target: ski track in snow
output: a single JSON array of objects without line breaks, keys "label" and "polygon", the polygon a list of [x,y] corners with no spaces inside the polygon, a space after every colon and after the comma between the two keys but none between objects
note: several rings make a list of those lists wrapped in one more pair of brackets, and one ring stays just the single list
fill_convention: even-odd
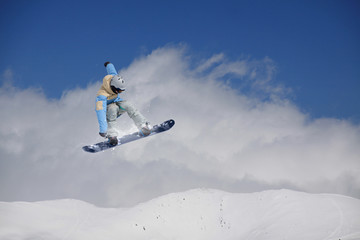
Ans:
[{"label": "ski track in snow", "polygon": [[349,240],[360,239],[360,200],[339,195],[321,194],[310,194],[286,190],[273,190],[256,193],[241,194],[231,193],[210,189],[196,189],[185,192],[169,194],[149,201],[130,208],[98,208],[82,201],[69,199],[29,203],[24,202],[0,203],[0,240],[41,239],[53,240],[130,239],[155,239],[159,240],[172,239],[183,239],[206,240],[217,239],[236,240],[240,239],[257,240],[276,240],[281,239],[304,240]]},{"label": "ski track in snow", "polygon": [[80,203],[76,202],[74,203],[75,205],[75,210],[76,220],[74,226],[70,228],[68,232],[61,239],[66,240],[71,239],[70,237],[78,230],[81,224],[81,216],[78,205]]},{"label": "ski track in snow", "polygon": [[342,210],[336,202],[332,199],[331,202],[337,211],[339,215],[339,222],[336,228],[326,239],[331,239],[340,234],[343,227],[344,221],[344,215]]}]

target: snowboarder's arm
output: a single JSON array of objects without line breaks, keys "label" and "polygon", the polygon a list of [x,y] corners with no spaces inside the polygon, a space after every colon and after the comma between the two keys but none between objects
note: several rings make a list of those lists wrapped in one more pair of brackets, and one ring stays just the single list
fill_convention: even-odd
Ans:
[{"label": "snowboarder's arm", "polygon": [[[108,127],[106,118],[107,102],[107,97],[103,95],[98,95],[96,99],[96,112],[99,124],[100,132],[99,130],[100,135],[105,135]],[[118,73],[117,72],[113,64],[109,62],[105,62],[104,67],[105,65],[108,75],[115,75]]]},{"label": "snowboarder's arm", "polygon": [[106,62],[104,65],[106,68],[108,75],[117,75],[117,72],[113,64],[109,62]]},{"label": "snowboarder's arm", "polygon": [[96,99],[96,112],[99,124],[100,131],[98,132],[102,133],[106,133],[107,131],[107,124],[106,115],[107,103],[107,99],[105,96],[101,95],[98,95]]}]

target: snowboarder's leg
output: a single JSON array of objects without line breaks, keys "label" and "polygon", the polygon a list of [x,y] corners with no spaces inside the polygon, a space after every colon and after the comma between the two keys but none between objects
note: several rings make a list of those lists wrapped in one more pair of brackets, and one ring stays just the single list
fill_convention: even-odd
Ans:
[{"label": "snowboarder's leg", "polygon": [[133,104],[127,101],[122,101],[117,103],[120,109],[120,114],[127,112],[129,116],[134,122],[135,124],[142,133],[142,134],[146,136],[150,134],[151,132],[151,128],[150,124],[147,120],[133,105]]},{"label": "snowboarder's leg", "polygon": [[108,127],[107,134],[111,145],[117,145],[117,137],[116,124],[116,120],[119,115],[119,108],[116,104],[112,103],[107,106],[107,119]]}]

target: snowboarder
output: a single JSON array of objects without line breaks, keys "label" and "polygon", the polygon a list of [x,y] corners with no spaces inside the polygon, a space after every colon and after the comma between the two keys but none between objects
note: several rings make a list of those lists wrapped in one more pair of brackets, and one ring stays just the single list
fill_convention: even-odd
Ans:
[{"label": "snowboarder", "polygon": [[119,94],[125,91],[125,82],[122,76],[118,75],[118,74],[113,64],[109,62],[105,62],[104,65],[106,69],[108,74],[103,79],[103,83],[97,94],[96,101],[96,112],[99,124],[100,130],[99,132],[100,136],[104,137],[109,139],[109,143],[114,146],[118,144],[117,133],[115,127],[116,119],[124,113],[127,112],[128,116],[132,119],[142,135],[146,136],[150,134],[152,129],[150,124],[147,120],[130,102],[120,98]]}]

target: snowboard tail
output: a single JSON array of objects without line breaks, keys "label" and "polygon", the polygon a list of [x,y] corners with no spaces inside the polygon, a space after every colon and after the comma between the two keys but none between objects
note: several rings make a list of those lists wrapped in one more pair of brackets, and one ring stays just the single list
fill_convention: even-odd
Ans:
[{"label": "snowboard tail", "polygon": [[152,136],[159,133],[164,132],[170,129],[174,126],[175,122],[174,120],[170,119],[160,124],[153,126],[151,134],[144,136],[140,131],[132,133],[132,134],[125,135],[121,137],[118,137],[118,144],[116,145],[111,145],[110,146],[109,141],[105,141],[101,142],[91,145],[89,145],[82,147],[83,150],[87,152],[94,153],[106,150],[112,148],[134,141],[147,137]]}]

